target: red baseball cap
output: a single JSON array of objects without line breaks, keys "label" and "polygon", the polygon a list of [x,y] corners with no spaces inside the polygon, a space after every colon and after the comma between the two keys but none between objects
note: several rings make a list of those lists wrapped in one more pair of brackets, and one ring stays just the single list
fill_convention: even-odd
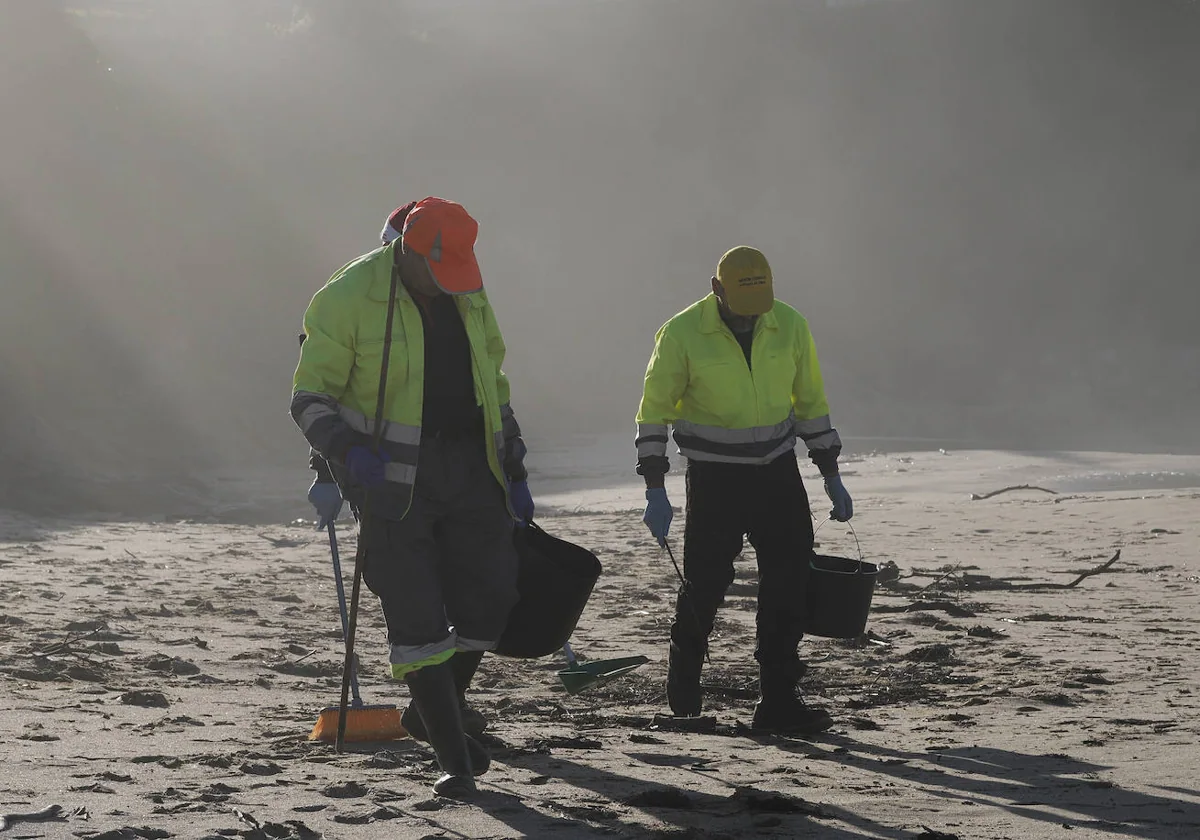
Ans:
[{"label": "red baseball cap", "polygon": [[416,203],[404,218],[401,236],[405,249],[424,256],[435,282],[444,293],[455,295],[467,294],[480,291],[483,287],[481,272],[473,250],[478,235],[478,223],[461,204],[437,197],[428,197]]}]

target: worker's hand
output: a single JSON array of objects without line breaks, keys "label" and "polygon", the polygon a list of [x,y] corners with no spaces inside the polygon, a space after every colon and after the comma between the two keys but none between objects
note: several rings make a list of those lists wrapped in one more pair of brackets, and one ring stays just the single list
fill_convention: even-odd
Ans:
[{"label": "worker's hand", "polygon": [[378,486],[385,481],[385,465],[390,459],[385,452],[374,453],[367,446],[352,446],[347,453],[345,463],[352,479],[357,483],[366,487]]},{"label": "worker's hand", "polygon": [[658,541],[660,545],[665,544],[673,517],[673,510],[667,495],[665,488],[647,488],[646,493],[647,504],[643,518],[653,537]]},{"label": "worker's hand", "polygon": [[840,475],[834,474],[825,478],[824,483],[826,493],[833,505],[830,515],[831,518],[839,522],[847,522],[853,517],[853,502],[842,482]]},{"label": "worker's hand", "polygon": [[509,483],[509,499],[512,510],[517,519],[524,523],[531,521],[534,515],[535,507],[527,481],[523,480]]},{"label": "worker's hand", "polygon": [[337,484],[333,482],[316,480],[309,489],[307,498],[316,511],[318,518],[316,529],[320,530],[326,528],[329,523],[337,519],[341,511],[343,503],[343,498]]}]

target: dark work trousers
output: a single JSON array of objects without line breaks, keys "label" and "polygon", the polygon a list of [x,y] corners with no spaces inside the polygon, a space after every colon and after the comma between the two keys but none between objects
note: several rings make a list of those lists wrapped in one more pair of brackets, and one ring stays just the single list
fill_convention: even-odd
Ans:
[{"label": "dark work trousers", "polygon": [[804,630],[806,589],[814,539],[808,499],[793,451],[761,466],[689,460],[686,473],[687,511],[684,540],[684,573],[689,585],[680,589],[670,638],[685,651],[697,656],[704,650],[716,613],[734,577],[734,560],[742,550],[745,536],[756,550],[759,574],[756,658],[762,667],[799,675],[797,648]]},{"label": "dark work trousers", "polygon": [[380,601],[386,621],[393,665],[408,666],[452,650],[487,650],[495,647],[517,598],[517,558],[512,538],[514,523],[508,509],[505,491],[491,472],[481,434],[461,439],[433,438],[421,442],[412,506],[402,520],[371,516],[362,524],[362,539],[366,539],[365,583]]}]

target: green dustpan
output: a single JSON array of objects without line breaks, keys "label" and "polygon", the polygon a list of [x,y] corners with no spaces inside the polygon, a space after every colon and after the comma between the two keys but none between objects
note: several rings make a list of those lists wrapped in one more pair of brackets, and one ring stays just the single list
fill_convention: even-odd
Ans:
[{"label": "green dustpan", "polygon": [[572,661],[567,668],[558,672],[559,677],[568,693],[573,695],[605,683],[630,672],[649,661],[646,656],[635,656],[585,662]]}]

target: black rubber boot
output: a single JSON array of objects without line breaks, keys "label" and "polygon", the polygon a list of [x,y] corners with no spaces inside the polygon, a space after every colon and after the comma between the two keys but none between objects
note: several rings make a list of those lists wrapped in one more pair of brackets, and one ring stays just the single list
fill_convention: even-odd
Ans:
[{"label": "black rubber boot", "polygon": [[798,662],[780,666],[760,665],[760,685],[761,699],[755,709],[752,725],[753,730],[786,734],[811,735],[827,730],[834,722],[828,712],[823,709],[808,706],[796,693],[796,687],[802,668]]},{"label": "black rubber boot", "polygon": [[[449,661],[459,699],[460,711],[464,732],[473,738],[478,738],[486,728],[487,721],[483,714],[468,705],[465,696],[467,690],[483,656],[483,651],[458,651]],[[428,741],[424,726],[414,707],[410,705],[403,713],[401,723],[405,729],[415,740]]]},{"label": "black rubber boot", "polygon": [[702,691],[700,683],[703,661],[703,643],[671,641],[669,653],[669,667],[667,681],[667,692],[668,702],[674,715],[684,717],[700,716],[702,705]]},{"label": "black rubber boot", "polygon": [[452,671],[448,662],[424,667],[407,675],[405,679],[444,775],[433,786],[434,795],[457,799],[470,799],[477,793],[467,737],[463,731]]},{"label": "black rubber boot", "polygon": [[[465,699],[460,698],[460,714],[464,731],[469,737],[476,738],[486,729],[487,722],[485,717],[477,710],[467,705]],[[410,704],[403,712],[401,722],[406,731],[415,739],[421,741],[428,741],[428,737],[423,724],[414,706]]]},{"label": "black rubber boot", "polygon": [[450,663],[457,692],[461,697],[467,691],[484,655],[483,651],[460,651],[451,658]]},{"label": "black rubber boot", "polygon": [[486,729],[487,721],[483,714],[468,705],[466,699],[466,694],[484,655],[484,651],[459,651],[450,661],[457,693],[459,698],[464,730],[469,736],[476,738]]}]

